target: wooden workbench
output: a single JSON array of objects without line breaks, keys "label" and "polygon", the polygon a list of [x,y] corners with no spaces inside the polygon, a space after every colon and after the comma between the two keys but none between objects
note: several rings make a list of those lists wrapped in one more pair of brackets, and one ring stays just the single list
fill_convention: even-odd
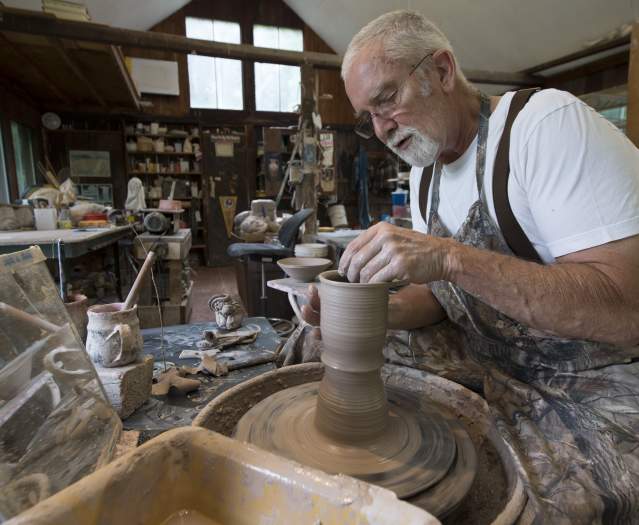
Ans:
[{"label": "wooden workbench", "polygon": [[115,262],[116,290],[122,301],[118,241],[134,233],[129,225],[120,227],[75,229],[39,230],[0,232],[0,255],[26,249],[32,246],[39,246],[46,257],[59,260],[59,274],[61,295],[64,295],[68,272],[68,260],[77,257],[108,247],[112,245]]}]

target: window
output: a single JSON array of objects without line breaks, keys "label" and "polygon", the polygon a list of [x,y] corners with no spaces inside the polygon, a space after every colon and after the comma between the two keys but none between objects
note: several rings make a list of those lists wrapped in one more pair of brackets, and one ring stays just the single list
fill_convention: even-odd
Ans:
[{"label": "window", "polygon": [[[299,67],[255,62],[255,88],[256,110],[263,111],[294,112],[295,108],[301,101],[301,73]],[[303,51],[303,34],[301,30],[259,25],[255,25],[253,31],[254,46],[294,51]]]},{"label": "window", "polygon": [[4,147],[2,138],[0,133],[0,203],[10,203],[10,198],[7,177],[5,162]]},{"label": "window", "polygon": [[36,178],[33,154],[33,140],[31,128],[13,121],[11,123],[11,129],[18,186],[18,192],[19,198],[31,186],[36,184]]},{"label": "window", "polygon": [[627,106],[620,106],[622,107],[609,108],[600,110],[601,115],[623,131],[626,132],[627,118]]},{"label": "window", "polygon": [[[190,105],[194,108],[243,110],[242,72],[242,62],[238,60],[192,55],[188,55],[188,67],[190,91]],[[240,27],[238,23],[215,20],[186,17],[186,37],[237,44],[241,43],[240,32]]]}]

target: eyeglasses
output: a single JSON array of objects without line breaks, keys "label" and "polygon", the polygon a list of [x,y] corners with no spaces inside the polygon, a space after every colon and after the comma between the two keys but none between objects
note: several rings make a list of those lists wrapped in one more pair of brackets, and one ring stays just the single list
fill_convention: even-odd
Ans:
[{"label": "eyeglasses", "polygon": [[406,85],[411,76],[426,59],[434,54],[434,51],[424,56],[416,65],[412,67],[409,73],[400,85],[391,93],[382,100],[377,106],[375,112],[366,112],[359,116],[356,122],[354,130],[356,134],[365,139],[371,139],[375,134],[373,123],[373,117],[379,117],[386,118],[396,110],[401,101],[400,93]]}]

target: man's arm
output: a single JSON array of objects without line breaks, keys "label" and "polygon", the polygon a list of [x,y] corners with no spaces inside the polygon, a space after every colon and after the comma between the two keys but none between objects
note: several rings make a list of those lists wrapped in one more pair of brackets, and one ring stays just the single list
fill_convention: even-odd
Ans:
[{"label": "man's arm", "polygon": [[407,279],[414,283],[427,283],[439,280],[451,281],[499,311],[528,326],[560,337],[584,339],[627,346],[639,344],[639,235],[560,257],[555,264],[541,265],[513,257],[464,245],[449,238],[439,238],[396,227],[383,223],[372,227],[350,243],[340,262],[340,269],[351,282],[382,282],[396,279]]},{"label": "man's arm", "polygon": [[389,301],[389,306],[388,329],[409,330],[431,325],[441,321],[447,317],[445,312],[427,285],[420,285],[412,284],[402,288],[398,292],[391,295]]},{"label": "man's arm", "polygon": [[540,265],[515,258],[456,244],[452,246],[447,257],[445,279],[453,282],[496,309],[528,326],[562,337],[590,340],[628,346],[639,344],[639,235],[557,258],[557,264]]}]

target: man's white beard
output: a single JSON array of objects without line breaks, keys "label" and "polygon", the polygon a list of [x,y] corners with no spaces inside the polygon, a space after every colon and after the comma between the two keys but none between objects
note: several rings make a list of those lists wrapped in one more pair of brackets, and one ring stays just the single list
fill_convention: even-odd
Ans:
[{"label": "man's white beard", "polygon": [[[399,127],[392,137],[386,144],[389,148],[403,160],[411,166],[422,167],[431,166],[436,160],[440,150],[440,144],[416,129],[411,127]],[[400,150],[394,146],[400,142],[408,136],[412,136],[407,148],[403,150]]]}]

